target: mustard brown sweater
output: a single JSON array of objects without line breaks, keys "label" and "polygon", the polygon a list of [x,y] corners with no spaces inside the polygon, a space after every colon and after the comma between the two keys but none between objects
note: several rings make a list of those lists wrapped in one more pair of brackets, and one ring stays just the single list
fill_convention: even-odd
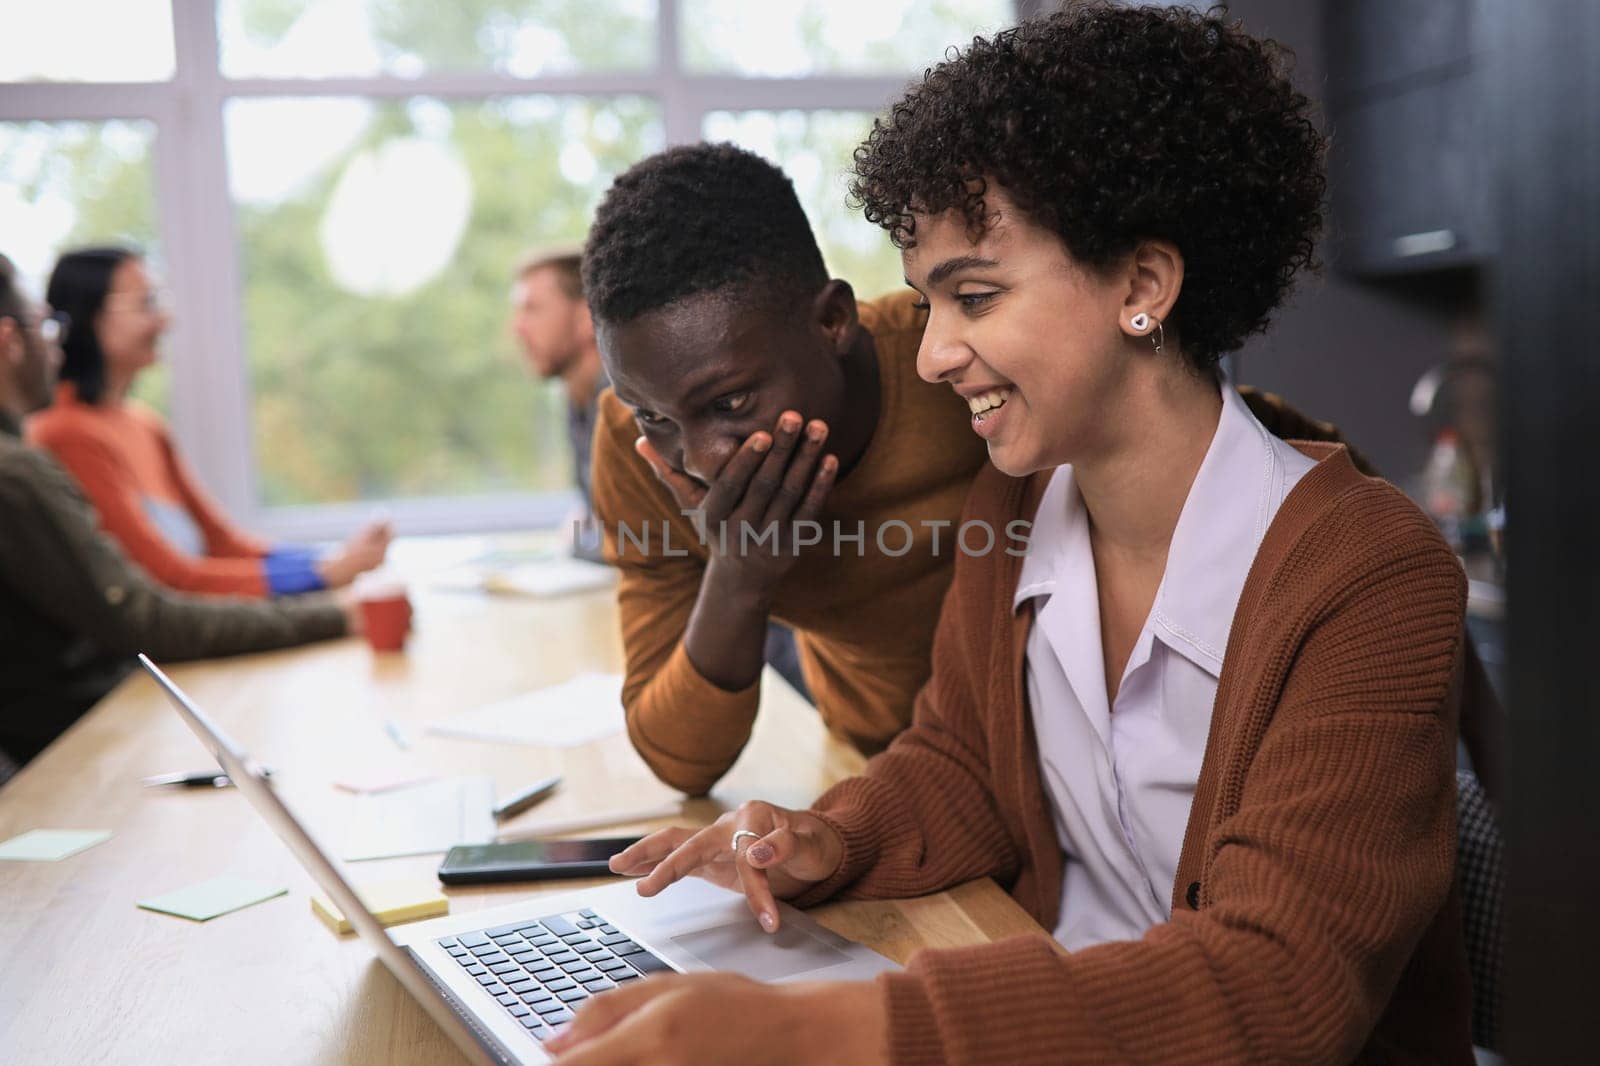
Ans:
[{"label": "mustard brown sweater", "polygon": [[[1470,1063],[1469,984],[1454,889],[1454,744],[1463,659],[1464,575],[1430,521],[1392,485],[1360,475],[1342,446],[1300,444],[1318,463],[1288,496],[1260,547],[1234,616],[1204,757],[1171,897],[1171,918],[1141,938],[1065,953],[1045,936],[919,954],[905,972],[881,976],[894,1063]],[[845,855],[837,874],[795,901],[803,906],[829,897],[888,898],[927,894],[982,876],[994,876],[1047,929],[1056,921],[1063,868],[1025,700],[1023,654],[1031,616],[1010,609],[1021,559],[998,553],[959,558],[935,639],[931,680],[917,697],[912,726],[854,777],[826,792],[813,808],[842,834]],[[964,516],[999,524],[1033,515],[1050,471],[1015,480],[987,467],[975,482]]]},{"label": "mustard brown sweater", "polygon": [[[825,542],[804,552],[776,589],[771,615],[794,627],[803,673],[827,728],[869,754],[878,751],[909,722],[912,700],[929,674],[928,652],[955,555],[955,524],[977,471],[986,464],[986,445],[969,429],[969,409],[947,386],[919,380],[914,366],[925,320],[908,292],[860,305],[860,320],[875,342],[881,381],[880,419],[867,450],[850,473],[836,484],[821,515]],[[702,677],[683,649],[682,639],[699,592],[709,554],[667,491],[633,449],[639,432],[631,411],[608,390],[601,398],[593,462],[593,504],[607,560],[620,568],[618,599],[626,662],[623,700],[629,737],[660,779],[690,794],[705,793],[731,766],[750,737],[759,701],[758,685],[730,692]],[[619,532],[624,525],[634,539],[649,531],[648,552]],[[906,525],[886,528],[881,544],[876,531],[895,520]],[[833,549],[835,522],[841,535],[837,557]],[[662,528],[671,538],[663,550]]]}]

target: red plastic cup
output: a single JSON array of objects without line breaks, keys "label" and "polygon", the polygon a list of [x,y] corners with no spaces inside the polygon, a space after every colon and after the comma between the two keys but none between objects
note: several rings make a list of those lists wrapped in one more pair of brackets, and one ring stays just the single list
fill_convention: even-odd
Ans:
[{"label": "red plastic cup", "polygon": [[355,591],[362,616],[364,632],[370,646],[376,652],[390,652],[402,650],[410,630],[413,612],[403,583],[392,579],[369,578],[358,581]]}]

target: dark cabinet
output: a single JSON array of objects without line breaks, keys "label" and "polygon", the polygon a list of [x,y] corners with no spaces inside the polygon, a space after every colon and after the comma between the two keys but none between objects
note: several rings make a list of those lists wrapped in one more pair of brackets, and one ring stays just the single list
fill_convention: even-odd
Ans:
[{"label": "dark cabinet", "polygon": [[1478,0],[1332,0],[1327,5],[1327,46],[1331,91],[1343,96],[1367,92],[1463,63],[1474,55]]},{"label": "dark cabinet", "polygon": [[1494,253],[1486,105],[1482,92],[1481,38],[1485,0],[1338,0],[1328,5],[1328,112],[1332,134],[1329,162],[1334,263],[1340,270],[1357,275],[1399,274],[1482,264]]}]

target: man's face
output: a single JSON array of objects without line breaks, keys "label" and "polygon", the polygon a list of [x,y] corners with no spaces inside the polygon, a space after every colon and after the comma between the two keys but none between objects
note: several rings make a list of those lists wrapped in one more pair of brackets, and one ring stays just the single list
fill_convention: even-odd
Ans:
[{"label": "man's face", "polygon": [[788,410],[835,425],[844,407],[844,377],[839,356],[806,304],[759,308],[721,292],[693,297],[647,313],[625,324],[604,324],[599,333],[601,353],[618,398],[633,409],[640,431],[670,466],[704,484],[711,481],[751,433],[772,430],[780,414]]},{"label": "man's face", "polygon": [[8,331],[10,350],[5,369],[12,374],[17,393],[28,412],[39,410],[50,403],[62,357],[59,343],[44,338],[41,327],[49,310],[28,304],[16,316],[5,319],[11,327]]},{"label": "man's face", "polygon": [[523,276],[514,287],[511,330],[521,345],[530,368],[537,376],[547,379],[561,375],[575,362],[592,336],[588,309],[584,301],[567,295],[554,268],[536,268]]}]

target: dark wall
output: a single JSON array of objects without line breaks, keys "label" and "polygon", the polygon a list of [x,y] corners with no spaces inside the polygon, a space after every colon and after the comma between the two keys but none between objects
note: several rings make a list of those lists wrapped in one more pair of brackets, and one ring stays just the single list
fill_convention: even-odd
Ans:
[{"label": "dark wall", "polygon": [[1600,124],[1600,7],[1591,0],[1545,0],[1537,4],[1498,5],[1492,17],[1496,47],[1489,67],[1502,253],[1491,292],[1498,342],[1507,371],[1505,447],[1509,462],[1508,591],[1511,675],[1505,972],[1507,1053],[1514,1064],[1595,1062],[1594,979],[1600,932],[1595,922],[1595,885],[1600,882],[1600,792],[1595,786],[1600,747],[1600,693],[1593,664],[1600,635],[1600,572],[1594,547],[1600,536],[1600,482],[1591,468],[1596,411],[1600,411],[1600,363],[1593,354],[1594,296],[1600,289]]},{"label": "dark wall", "polygon": [[[1255,338],[1239,353],[1238,380],[1277,392],[1309,414],[1335,422],[1394,481],[1403,484],[1423,465],[1429,441],[1428,431],[1406,408],[1412,385],[1425,370],[1444,359],[1454,346],[1476,340],[1461,306],[1464,286],[1459,278],[1440,284],[1396,286],[1351,282],[1338,277],[1329,266],[1321,275],[1304,275],[1267,335]],[[1327,95],[1323,50],[1323,0],[1230,0],[1228,8],[1251,32],[1278,40],[1295,51],[1298,87],[1320,105]]]}]

